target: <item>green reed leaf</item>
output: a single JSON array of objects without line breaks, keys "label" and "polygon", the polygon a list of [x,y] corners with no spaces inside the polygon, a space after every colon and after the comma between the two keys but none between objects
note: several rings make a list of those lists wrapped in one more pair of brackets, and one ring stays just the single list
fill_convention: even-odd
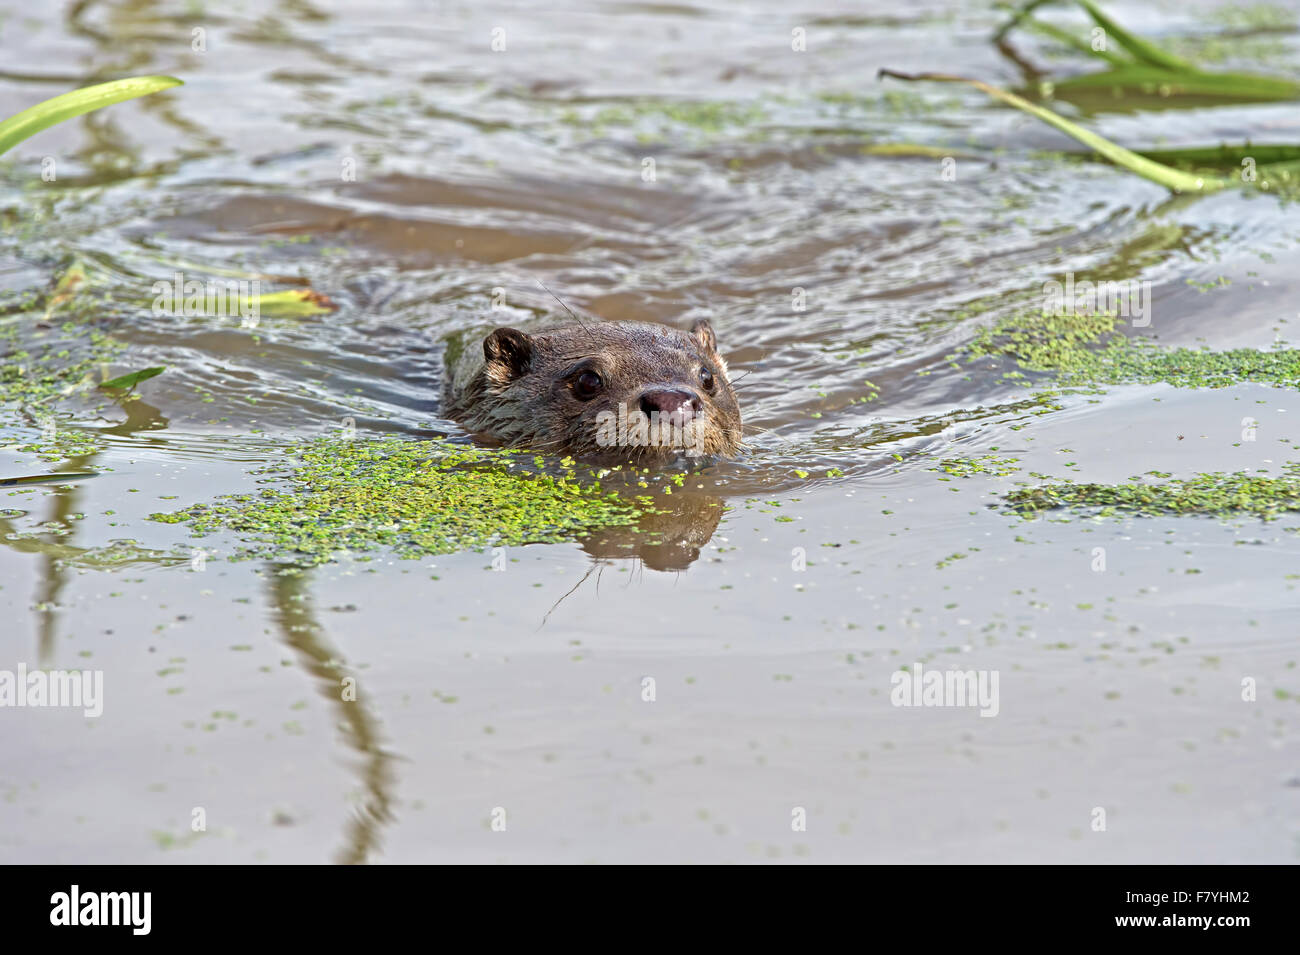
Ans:
[{"label": "green reed leaf", "polygon": [[0,155],[26,139],[56,124],[83,114],[130,99],[147,95],[182,84],[181,80],[166,76],[142,76],[104,83],[62,94],[37,104],[0,123]]}]

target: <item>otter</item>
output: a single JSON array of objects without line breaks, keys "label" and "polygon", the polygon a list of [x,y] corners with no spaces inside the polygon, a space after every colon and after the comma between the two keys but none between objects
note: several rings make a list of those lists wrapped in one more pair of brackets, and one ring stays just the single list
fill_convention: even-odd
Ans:
[{"label": "otter", "polygon": [[470,347],[449,368],[444,383],[443,413],[477,436],[505,446],[560,453],[596,463],[664,464],[683,453],[690,457],[734,455],[740,446],[742,425],[739,406],[711,324],[701,318],[688,333],[656,324],[628,322],[595,322],[561,326],[529,334],[511,327],[498,327],[482,340],[481,357]]}]

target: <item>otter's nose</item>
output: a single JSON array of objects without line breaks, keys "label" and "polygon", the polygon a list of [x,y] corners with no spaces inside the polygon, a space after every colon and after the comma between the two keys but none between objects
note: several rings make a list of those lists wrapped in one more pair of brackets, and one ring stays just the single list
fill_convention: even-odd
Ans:
[{"label": "otter's nose", "polygon": [[668,421],[672,426],[681,427],[693,419],[701,407],[700,399],[695,395],[685,391],[670,389],[655,389],[643,393],[640,398],[641,409],[648,417],[657,412],[660,421]]}]

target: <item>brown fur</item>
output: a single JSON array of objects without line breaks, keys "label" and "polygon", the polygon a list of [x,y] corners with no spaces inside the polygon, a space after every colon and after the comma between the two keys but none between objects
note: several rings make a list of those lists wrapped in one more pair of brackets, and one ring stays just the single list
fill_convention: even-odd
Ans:
[{"label": "brown fur", "polygon": [[[608,463],[662,463],[681,453],[682,447],[634,446],[621,440],[611,445],[599,422],[608,422],[622,403],[629,430],[645,417],[640,399],[659,388],[682,392],[700,400],[688,442],[694,454],[732,456],[741,442],[741,420],[738,404],[709,322],[700,320],[689,333],[651,323],[599,322],[553,328],[530,335],[512,328],[498,328],[484,339],[481,358],[471,346],[450,371],[444,385],[444,413],[473,433],[504,445],[565,454]],[[602,384],[595,395],[584,400],[580,378],[585,371],[597,374]],[[714,378],[710,392],[700,369],[707,368]]]}]

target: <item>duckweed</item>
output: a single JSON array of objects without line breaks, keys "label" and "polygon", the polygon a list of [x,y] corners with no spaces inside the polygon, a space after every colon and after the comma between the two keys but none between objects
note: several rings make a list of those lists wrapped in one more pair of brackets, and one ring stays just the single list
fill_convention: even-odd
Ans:
[{"label": "duckweed", "polygon": [[45,462],[58,462],[76,458],[87,457],[102,450],[102,441],[97,434],[82,430],[65,428],[54,431],[51,435],[24,442],[15,443],[8,448],[23,454],[31,454]]},{"label": "duckweed", "polygon": [[256,494],[231,495],[171,513],[153,513],[152,521],[188,524],[197,536],[225,529],[242,535],[246,545],[233,556],[290,558],[306,564],[324,563],[344,553],[364,553],[387,549],[406,559],[488,547],[571,540],[598,527],[629,524],[648,510],[648,498],[627,499],[575,474],[572,468],[557,475],[527,470],[532,461],[518,452],[451,445],[443,442],[388,439],[374,441],[326,439],[286,447],[290,460],[283,488],[269,487]]},{"label": "duckweed", "polygon": [[19,348],[14,342],[9,349],[2,349],[13,337],[11,330],[8,335],[0,336],[0,359],[0,405],[29,406],[46,404],[79,390],[89,390],[93,385],[100,366],[112,360],[121,350],[121,345],[109,337],[95,332],[76,340],[63,338]]},{"label": "duckweed", "polygon": [[[1012,359],[1026,371],[1052,372],[1059,383],[1066,386],[1096,386],[1108,384],[1163,383],[1182,388],[1219,388],[1250,382],[1289,388],[1300,387],[1300,350],[1279,348],[1267,351],[1245,348],[1221,351],[1207,349],[1163,348],[1148,339],[1128,337],[1117,332],[1118,318],[1112,314],[1027,314],[1013,316],[983,330],[968,349],[968,360],[990,357]],[[1019,377],[1015,371],[1005,377]]]},{"label": "duckweed", "polygon": [[[1029,517],[1043,511],[1066,507],[1089,509],[1099,516],[1117,516],[1123,514],[1142,516],[1168,515],[1251,516],[1272,520],[1284,512],[1300,510],[1300,462],[1289,462],[1283,466],[1283,475],[1279,477],[1245,473],[1201,473],[1189,479],[1175,479],[1153,484],[1138,477],[1117,485],[1065,482],[1018,489],[1002,496],[1010,511]],[[1149,476],[1168,477],[1161,472],[1148,472]]]},{"label": "duckweed", "polygon": [[989,454],[976,457],[945,458],[926,470],[952,476],[966,478],[979,474],[995,477],[1005,477],[1019,470],[1021,465],[1017,459]]}]

